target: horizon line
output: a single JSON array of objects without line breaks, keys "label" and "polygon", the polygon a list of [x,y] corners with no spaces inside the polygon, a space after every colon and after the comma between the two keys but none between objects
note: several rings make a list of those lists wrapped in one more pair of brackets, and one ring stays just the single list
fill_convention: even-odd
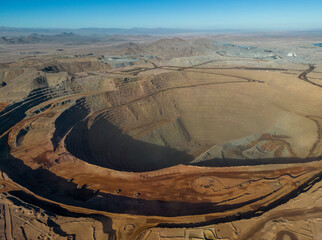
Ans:
[{"label": "horizon line", "polygon": [[192,31],[312,31],[316,30],[317,31],[321,30],[322,32],[322,26],[320,27],[306,28],[229,28],[217,27],[211,28],[213,27],[206,28],[202,27],[198,28],[193,28],[171,27],[97,27],[93,26],[89,27],[80,27],[76,28],[70,27],[40,27],[32,26],[34,27],[5,26],[0,26],[0,28],[17,29],[29,29],[50,30],[72,30],[93,29],[103,30],[110,29],[131,30],[139,29],[140,30],[171,30]]}]

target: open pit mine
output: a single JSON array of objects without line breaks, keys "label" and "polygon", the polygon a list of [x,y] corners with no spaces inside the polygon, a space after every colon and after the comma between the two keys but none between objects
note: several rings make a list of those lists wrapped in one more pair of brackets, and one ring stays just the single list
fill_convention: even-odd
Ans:
[{"label": "open pit mine", "polygon": [[[92,47],[85,45],[80,47],[60,46],[58,51],[53,47],[37,55],[15,55],[17,51],[37,51],[28,45],[10,45],[3,50],[0,66],[0,173],[0,239],[78,239],[90,240],[109,239],[163,240],[172,239],[227,239],[297,240],[322,239],[322,81],[321,48],[312,44],[310,39],[289,42],[280,38],[275,41],[264,38],[260,44],[248,39],[211,37],[200,39],[162,39],[144,42]],[[39,53],[46,46],[37,46]],[[296,55],[289,56],[289,51],[296,51]]]}]

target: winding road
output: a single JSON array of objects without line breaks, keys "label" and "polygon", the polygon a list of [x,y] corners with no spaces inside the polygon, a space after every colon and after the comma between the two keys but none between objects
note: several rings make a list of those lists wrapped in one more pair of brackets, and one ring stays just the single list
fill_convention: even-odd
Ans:
[{"label": "winding road", "polygon": [[307,82],[313,85],[320,87],[322,87],[322,85],[317,83],[313,82],[307,78],[307,74],[308,74],[314,70],[315,68],[315,66],[313,65],[309,65],[309,69],[306,70],[299,75],[298,78]]}]

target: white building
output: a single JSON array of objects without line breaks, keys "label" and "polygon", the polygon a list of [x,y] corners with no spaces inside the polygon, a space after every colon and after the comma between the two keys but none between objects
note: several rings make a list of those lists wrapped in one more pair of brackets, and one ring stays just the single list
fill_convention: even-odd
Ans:
[{"label": "white building", "polygon": [[296,57],[296,53],[294,52],[290,52],[286,55],[289,57]]}]

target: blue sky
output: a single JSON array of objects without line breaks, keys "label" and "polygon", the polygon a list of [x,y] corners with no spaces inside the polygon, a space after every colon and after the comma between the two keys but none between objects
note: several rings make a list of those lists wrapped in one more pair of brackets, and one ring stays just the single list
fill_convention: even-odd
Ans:
[{"label": "blue sky", "polygon": [[98,27],[107,28],[111,27],[120,28],[146,27],[151,28],[161,27],[168,28],[208,29],[322,29],[322,0],[208,0],[135,0],[100,0],[96,1],[80,0],[6,0],[0,0],[0,26],[17,27],[67,28]]}]

